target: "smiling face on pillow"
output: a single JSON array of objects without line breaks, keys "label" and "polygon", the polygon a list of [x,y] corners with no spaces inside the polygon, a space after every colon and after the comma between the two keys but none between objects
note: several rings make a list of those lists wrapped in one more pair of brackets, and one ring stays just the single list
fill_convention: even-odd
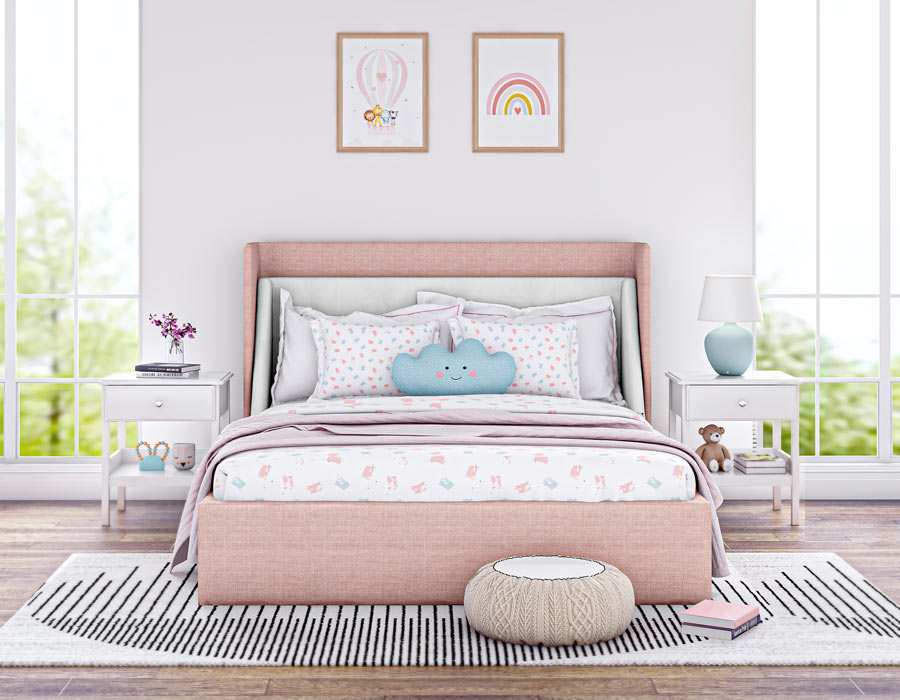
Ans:
[{"label": "smiling face on pillow", "polygon": [[394,359],[392,367],[392,378],[398,389],[407,395],[504,394],[516,377],[516,366],[512,356],[504,352],[489,354],[482,343],[475,339],[467,339],[460,342],[452,353],[439,344],[427,345],[416,358],[409,354],[400,354]]}]

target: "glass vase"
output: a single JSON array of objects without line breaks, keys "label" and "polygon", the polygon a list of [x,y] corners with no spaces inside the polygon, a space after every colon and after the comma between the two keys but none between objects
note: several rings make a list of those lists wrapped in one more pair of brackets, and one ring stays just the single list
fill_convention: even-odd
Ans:
[{"label": "glass vase", "polygon": [[184,345],[183,341],[177,341],[168,337],[166,340],[166,363],[184,364]]}]

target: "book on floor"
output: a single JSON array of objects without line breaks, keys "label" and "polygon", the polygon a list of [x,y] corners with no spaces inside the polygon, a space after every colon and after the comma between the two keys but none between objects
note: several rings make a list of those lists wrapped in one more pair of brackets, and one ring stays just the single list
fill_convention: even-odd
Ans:
[{"label": "book on floor", "polygon": [[749,620],[759,615],[759,607],[719,600],[710,600],[706,599],[678,613],[682,623],[687,623],[699,625],[710,625],[716,627],[726,627],[735,630]]},{"label": "book on floor", "polygon": [[681,627],[682,632],[693,635],[698,636],[729,641],[743,634],[760,623],[761,619],[759,615],[745,622],[736,628],[716,627],[709,625],[699,625],[682,622]]}]

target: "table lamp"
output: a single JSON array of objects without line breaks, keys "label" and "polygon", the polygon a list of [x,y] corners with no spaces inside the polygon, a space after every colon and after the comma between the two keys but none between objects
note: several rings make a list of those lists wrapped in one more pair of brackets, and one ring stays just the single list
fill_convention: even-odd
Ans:
[{"label": "table lamp", "polygon": [[698,317],[700,321],[724,322],[722,326],[715,328],[707,334],[704,344],[708,360],[715,371],[721,375],[740,376],[748,369],[753,359],[753,334],[748,330],[738,326],[735,322],[761,322],[763,318],[755,277],[751,275],[707,275],[705,279]]}]

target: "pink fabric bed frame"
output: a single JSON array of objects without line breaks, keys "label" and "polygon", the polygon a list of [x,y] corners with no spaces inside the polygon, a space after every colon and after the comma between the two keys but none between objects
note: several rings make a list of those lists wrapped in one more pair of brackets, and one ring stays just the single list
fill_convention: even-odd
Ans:
[{"label": "pink fabric bed frame", "polygon": [[[545,502],[383,503],[375,502],[218,502],[209,495],[199,505],[199,597],[201,604],[461,604],[466,583],[482,564],[509,555],[564,554],[600,559],[616,565],[631,578],[638,603],[692,603],[711,596],[711,505],[699,495],[693,501],[603,502],[599,503]],[[650,320],[650,249],[646,243],[251,243],[246,246],[244,262],[244,413],[249,415],[258,280],[263,277],[444,276],[547,276],[634,277],[637,287],[645,412],[651,418]]]},{"label": "pink fabric bed frame", "polygon": [[371,502],[221,502],[209,495],[199,506],[199,598],[201,604],[461,604],[466,584],[483,564],[503,557],[532,554],[560,554],[593,558],[613,564],[631,578],[637,603],[672,604],[693,603],[711,597],[710,504],[699,495],[691,501],[602,502],[598,503],[505,501],[413,503]]}]

